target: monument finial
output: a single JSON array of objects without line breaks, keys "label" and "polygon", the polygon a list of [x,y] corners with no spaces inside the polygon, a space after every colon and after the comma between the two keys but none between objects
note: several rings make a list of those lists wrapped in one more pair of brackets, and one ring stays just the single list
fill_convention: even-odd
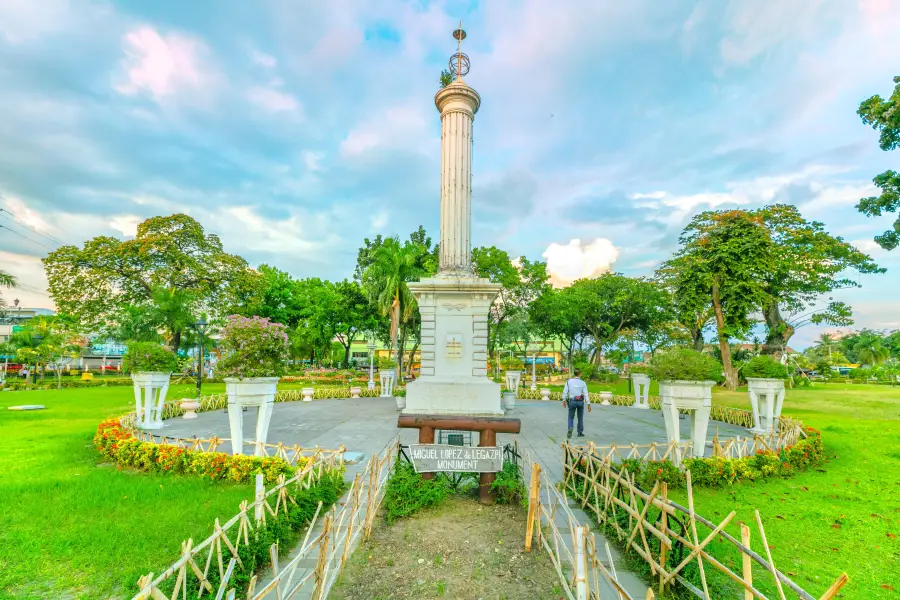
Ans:
[{"label": "monument finial", "polygon": [[466,38],[466,32],[462,28],[462,21],[460,21],[460,27],[454,31],[452,35],[458,41],[457,52],[451,58],[449,63],[450,71],[455,80],[461,80],[463,76],[468,74],[470,67],[469,57],[465,54],[461,52],[461,41]]}]

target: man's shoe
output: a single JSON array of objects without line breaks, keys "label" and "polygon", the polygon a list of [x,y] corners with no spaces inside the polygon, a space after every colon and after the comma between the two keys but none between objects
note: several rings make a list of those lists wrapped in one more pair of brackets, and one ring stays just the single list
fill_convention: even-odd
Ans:
[{"label": "man's shoe", "polygon": [[577,437],[581,437],[582,438],[586,436],[582,433],[578,433],[577,436]]},{"label": "man's shoe", "polygon": [[571,438],[573,433],[572,429],[569,429],[567,432],[567,439],[569,439]]}]

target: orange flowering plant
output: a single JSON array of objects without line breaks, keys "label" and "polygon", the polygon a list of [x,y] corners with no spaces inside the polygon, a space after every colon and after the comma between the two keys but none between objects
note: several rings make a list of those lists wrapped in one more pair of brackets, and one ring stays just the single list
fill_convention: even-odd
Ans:
[{"label": "orange flowering plant", "polygon": [[227,481],[235,483],[251,483],[257,473],[262,473],[267,484],[275,483],[280,475],[291,476],[311,458],[301,458],[295,467],[278,457],[262,457],[228,454],[220,452],[203,452],[166,444],[140,441],[128,430],[121,426],[119,419],[110,419],[100,423],[93,440],[95,446],[101,454],[122,467],[130,467],[157,473],[166,473],[195,475],[215,481]]}]

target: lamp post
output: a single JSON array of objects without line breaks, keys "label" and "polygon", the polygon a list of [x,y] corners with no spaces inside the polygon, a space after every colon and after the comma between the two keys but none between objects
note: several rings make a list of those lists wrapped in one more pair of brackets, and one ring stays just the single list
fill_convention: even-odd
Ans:
[{"label": "lamp post", "polygon": [[532,374],[530,390],[534,391],[537,389],[536,380],[536,354],[532,354]]},{"label": "lamp post", "polygon": [[204,356],[203,340],[208,328],[208,322],[202,317],[192,325],[199,335],[199,350],[198,357],[197,380],[197,396],[200,397],[202,386],[202,376]]},{"label": "lamp post", "polygon": [[370,363],[369,368],[369,378],[367,386],[368,390],[375,390],[374,373],[374,354],[375,346],[374,339],[370,339],[367,343],[367,347],[369,354]]}]

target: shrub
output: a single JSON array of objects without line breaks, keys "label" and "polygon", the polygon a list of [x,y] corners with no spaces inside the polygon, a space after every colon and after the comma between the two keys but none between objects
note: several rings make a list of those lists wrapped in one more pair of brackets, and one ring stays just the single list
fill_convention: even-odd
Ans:
[{"label": "shrub", "polygon": [[450,488],[445,477],[437,477],[427,480],[416,472],[412,464],[404,461],[398,461],[395,466],[394,471],[387,484],[383,504],[385,508],[385,518],[388,524],[392,523],[401,518],[409,516],[421,509],[438,505],[446,499],[450,492]]},{"label": "shrub", "polygon": [[216,481],[228,481],[236,483],[251,483],[257,473],[263,473],[266,483],[274,483],[280,475],[291,476],[300,468],[306,465],[309,458],[300,459],[296,468],[280,458],[234,455],[218,452],[201,452],[172,445],[141,441],[121,425],[118,418],[101,422],[94,437],[94,445],[102,455],[122,466],[159,473],[190,474]]},{"label": "shrub", "polygon": [[282,375],[285,370],[286,362],[290,357],[290,348],[287,334],[282,324],[270,322],[267,318],[254,317],[250,318],[234,315],[228,317],[228,322],[224,328],[218,346],[224,357],[218,361],[217,374],[223,377],[248,378],[259,377],[273,377]]},{"label": "shrub", "polygon": [[786,366],[767,355],[759,355],[751,359],[743,366],[742,373],[745,378],[765,378],[786,379],[788,374]]},{"label": "shrub", "polygon": [[629,374],[635,373],[640,374],[648,374],[650,371],[650,367],[646,364],[640,363],[638,364],[634,364],[628,367]]},{"label": "shrub", "polygon": [[518,467],[515,463],[506,460],[503,465],[502,470],[497,473],[494,481],[491,485],[491,491],[495,493],[495,499],[497,504],[511,504],[518,503],[523,506],[527,506],[527,494],[521,474]]},{"label": "shrub", "polygon": [[148,372],[156,372],[170,373],[178,371],[178,360],[176,355],[172,352],[156,343],[150,342],[132,342],[128,342],[128,348],[122,359],[122,367],[124,371],[129,373]]},{"label": "shrub", "polygon": [[510,357],[509,356],[501,359],[500,363],[502,370],[524,370],[524,362],[520,359],[514,356]]},{"label": "shrub", "polygon": [[391,358],[385,358],[383,357],[378,359],[377,363],[380,370],[388,370],[393,369],[397,367],[397,361]]},{"label": "shrub", "polygon": [[711,356],[691,349],[677,347],[655,354],[650,361],[649,373],[656,381],[675,380],[698,381],[712,381],[719,382],[723,379],[722,374],[722,365]]}]

